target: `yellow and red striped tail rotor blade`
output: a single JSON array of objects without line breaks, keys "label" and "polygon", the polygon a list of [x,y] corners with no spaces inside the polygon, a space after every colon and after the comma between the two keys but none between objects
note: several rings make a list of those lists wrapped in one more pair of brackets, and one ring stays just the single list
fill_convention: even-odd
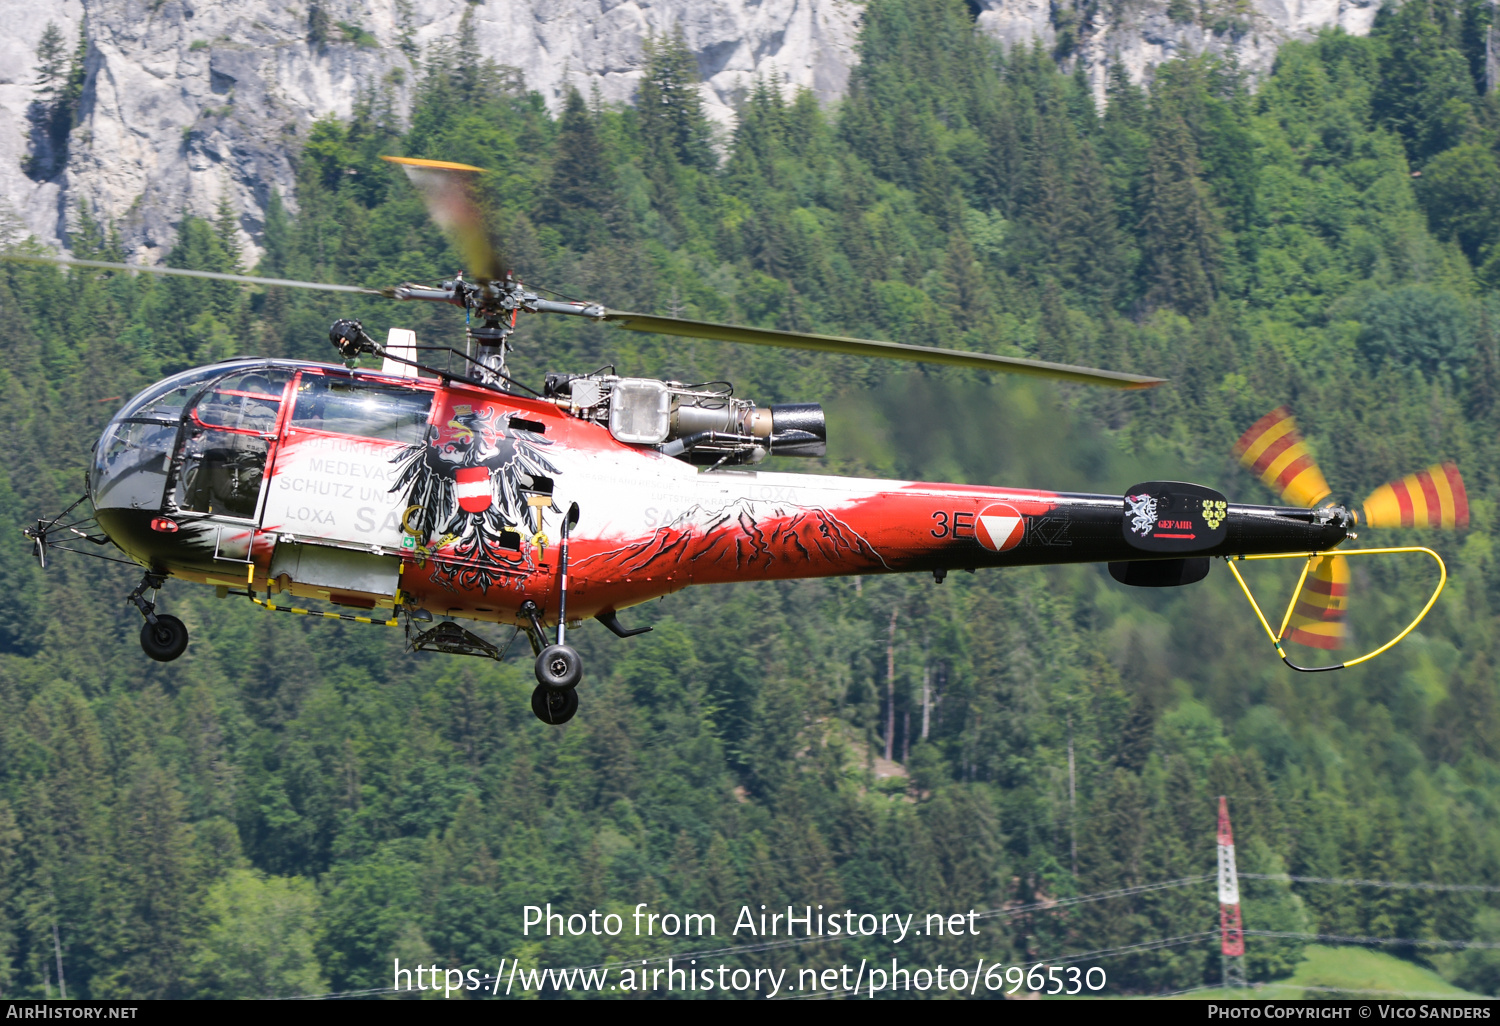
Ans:
[{"label": "yellow and red striped tail rotor blade", "polygon": [[1279,407],[1255,423],[1238,441],[1234,451],[1240,461],[1289,504],[1312,508],[1329,496],[1331,491],[1305,440],[1296,429],[1295,420],[1285,407]]},{"label": "yellow and red striped tail rotor blade", "polygon": [[1406,527],[1463,528],[1469,525],[1469,511],[1465,487],[1456,465],[1447,461],[1379,487],[1365,500],[1360,522],[1369,527]]},{"label": "yellow and red striped tail rotor blade", "polygon": [[1347,636],[1347,615],[1350,572],[1347,558],[1336,553],[1322,556],[1307,577],[1289,622],[1288,640],[1307,646],[1323,649],[1335,649],[1344,646]]}]

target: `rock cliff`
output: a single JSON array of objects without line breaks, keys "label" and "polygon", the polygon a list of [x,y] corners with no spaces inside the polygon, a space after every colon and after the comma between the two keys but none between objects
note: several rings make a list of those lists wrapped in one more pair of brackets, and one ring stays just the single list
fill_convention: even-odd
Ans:
[{"label": "rock cliff", "polygon": [[[409,98],[422,49],[455,37],[468,10],[483,54],[518,71],[555,106],[570,84],[612,102],[629,102],[641,72],[643,38],[679,27],[698,59],[708,111],[727,126],[739,95],[757,77],[776,73],[832,102],[844,92],[855,53],[860,0],[486,0],[174,0],[6,0],[7,32],[0,36],[0,245],[26,233],[64,246],[81,204],[118,225],[132,259],[154,261],[170,246],[182,211],[209,216],[225,195],[239,216],[247,255],[253,259],[266,201],[277,188],[294,208],[292,157],[314,118],[330,113],[347,116],[360,95],[387,89],[398,107]],[[1266,70],[1280,42],[1335,24],[1357,34],[1368,31],[1378,0],[1149,0],[1103,6],[1090,0],[968,0],[981,28],[1010,45],[1039,40],[1066,61],[1081,61],[1101,95],[1107,61],[1121,60],[1139,81],[1155,63],[1181,53],[1234,50],[1251,71]],[[68,52],[81,54],[84,75],[69,131],[49,129],[38,103],[37,47],[49,23],[57,26]]]},{"label": "rock cliff", "polygon": [[1368,34],[1381,0],[1191,0],[1101,3],[1090,0],[971,0],[980,28],[1011,46],[1039,41],[1068,63],[1082,63],[1099,100],[1103,99],[1108,63],[1122,61],[1135,82],[1148,78],[1150,68],[1173,57],[1204,53],[1234,54],[1253,80],[1269,72],[1278,46],[1291,39],[1306,39],[1323,28],[1338,27],[1354,35]]}]

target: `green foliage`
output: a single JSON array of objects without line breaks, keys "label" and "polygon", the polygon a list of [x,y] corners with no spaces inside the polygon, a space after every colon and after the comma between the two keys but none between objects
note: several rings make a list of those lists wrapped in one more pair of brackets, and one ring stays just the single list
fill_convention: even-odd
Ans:
[{"label": "green foliage", "polygon": [[[1454,983],[1463,988],[1492,996],[1500,996],[1500,951],[1493,949],[1476,949],[1465,952],[1458,960],[1458,964],[1452,978]],[[1476,917],[1476,938],[1492,944],[1500,937],[1500,910],[1486,909]]]},{"label": "green foliage", "polygon": [[55,24],[49,21],[38,43],[37,56],[38,64],[36,68],[38,96],[44,99],[54,99],[61,96],[67,80],[67,55],[62,33]]},{"label": "green foliage", "polygon": [[[243,351],[326,360],[328,322],[357,315],[377,337],[396,323],[433,342],[458,337],[452,310],[208,282],[0,265],[0,468],[0,852],[0,985],[8,997],[46,993],[57,927],[72,995],[276,996],[386,986],[392,963],[484,968],[515,955],[561,967],[688,951],[662,938],[522,937],[521,905],[628,912],[638,901],[716,913],[723,933],[741,904],[827,903],[874,911],[998,908],[1211,873],[1216,795],[1228,795],[1247,872],[1468,883],[1500,880],[1500,691],[1492,648],[1500,580],[1489,521],[1500,485],[1500,345],[1496,341],[1493,119],[1474,86],[1478,7],[1421,3],[1385,12],[1374,39],[1331,34],[1287,47],[1254,97],[1232,68],[1203,58],[1164,65],[1149,95],[1112,68],[1106,110],[1038,50],[997,51],[956,0],[873,0],[848,98],[835,116],[775,78],[753,83],[721,160],[680,37],[652,40],[638,104],[621,109],[571,94],[556,118],[511,70],[479,59],[471,10],[452,40],[425,52],[405,127],[376,94],[314,126],[299,156],[296,204],[270,197],[259,274],[369,285],[441,278],[462,266],[386,152],[458,160],[490,169],[479,184],[489,218],[528,282],[627,307],[1163,373],[1172,382],[1144,396],[1091,393],[781,351],[634,337],[571,319],[529,319],[511,367],[522,377],[598,367],[696,381],[726,376],[761,402],[824,400],[833,426],[827,473],[1108,491],[1148,479],[1193,477],[1250,502],[1270,497],[1226,455],[1240,431],[1276,404],[1290,403],[1342,499],[1443,457],[1461,462],[1475,513],[1470,531],[1438,541],[1452,578],[1422,632],[1374,663],[1303,686],[1275,663],[1225,576],[1167,595],[1121,589],[1096,567],[1051,567],[952,577],[784,582],[687,591],[640,612],[655,632],[623,643],[590,626],[572,634],[589,667],[579,718],[560,731],[531,719],[529,663],[405,656],[399,633],[275,616],[173,583],[163,600],[195,638],[182,661],[148,665],[116,600],[136,582],[126,568],[58,554],[42,576],[16,529],[72,501],[91,441],[126,397],[168,372]],[[991,919],[981,938],[913,937],[902,961],[1044,958],[1204,932],[1217,912],[1206,884]],[[1244,920],[1249,930],[1460,939],[1491,935],[1495,905],[1479,894],[1246,881]],[[1361,645],[1394,634],[1429,581],[1411,566],[1373,562],[1359,569],[1352,625]],[[1220,978],[1211,944],[1110,955],[1111,984],[1137,993],[1182,989]],[[226,204],[213,219],[183,218],[168,263],[223,271],[240,266],[239,226]],[[748,967],[823,967],[883,950],[858,940],[737,954]],[[1274,979],[1323,949],[1251,936],[1249,974]],[[118,236],[83,208],[71,243],[78,255],[118,256]],[[1493,987],[1491,960],[1480,952],[1433,963],[1466,986]],[[894,709],[886,708],[886,637],[895,613]],[[1260,566],[1249,580],[1266,593],[1288,582]]]},{"label": "green foliage", "polygon": [[1419,367],[1430,374],[1461,371],[1474,356],[1473,334],[1464,304],[1452,294],[1414,285],[1403,287],[1371,297],[1361,315],[1362,327],[1356,341],[1361,355],[1374,362],[1389,360]]},{"label": "green foliage", "polygon": [[379,41],[373,34],[357,24],[343,21],[338,22],[338,27],[344,40],[364,48],[379,48]]},{"label": "green foliage", "polygon": [[202,911],[207,925],[191,969],[199,993],[217,998],[269,998],[326,991],[313,946],[318,917],[318,895],[311,882],[298,878],[268,877],[254,870],[232,869],[211,886],[204,897]]},{"label": "green foliage", "polygon": [[396,0],[395,7],[397,31],[398,31],[397,46],[408,58],[414,60],[420,55],[420,48],[415,39],[415,17],[412,0]]},{"label": "green foliage", "polygon": [[570,90],[559,122],[556,153],[551,179],[538,211],[537,221],[557,225],[562,244],[571,249],[587,251],[607,241],[611,233],[622,227],[616,192],[614,168],[597,129],[596,116],[588,110],[581,95],[575,90]]},{"label": "green foliage", "polygon": [[1466,143],[1441,153],[1425,166],[1418,192],[1434,230],[1441,235],[1455,238],[1475,265],[1482,263],[1494,234],[1494,225],[1500,206],[1500,166],[1487,148],[1476,143]]}]

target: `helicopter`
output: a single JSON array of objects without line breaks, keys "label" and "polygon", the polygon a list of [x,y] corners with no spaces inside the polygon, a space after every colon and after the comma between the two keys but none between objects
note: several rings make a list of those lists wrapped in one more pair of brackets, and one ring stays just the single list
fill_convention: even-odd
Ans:
[{"label": "helicopter", "polygon": [[[1101,561],[1120,584],[1149,588],[1186,586],[1205,579],[1212,559],[1306,558],[1279,634],[1244,589],[1282,659],[1298,668],[1287,656],[1282,641],[1332,649],[1346,639],[1348,555],[1330,553],[1364,526],[1463,527],[1469,515],[1461,477],[1449,463],[1382,487],[1361,508],[1324,504],[1330,492],[1289,412],[1277,410],[1248,430],[1236,452],[1281,497],[1285,505],[1233,504],[1212,487],[1177,481],[1147,481],[1116,495],[765,472],[764,459],[825,456],[828,422],[818,403],[759,406],[723,383],[693,384],[600,372],[548,373],[538,389],[514,379],[505,364],[521,314],[571,316],[641,332],[969,367],[1123,389],[1155,388],[1161,378],[1006,356],[616,311],[596,303],[543,299],[519,281],[485,226],[471,164],[387,156],[401,166],[468,266],[438,286],[409,283],[381,289],[66,258],[10,255],[13,259],[448,303],[466,311],[465,349],[418,343],[413,331],[394,328],[379,342],[356,320],[340,319],[329,330],[341,364],[246,357],[184,371],[145,388],[118,411],[93,447],[84,495],[62,513],[25,529],[42,566],[62,536],[113,546],[144,570],[128,600],[141,615],[144,654],[164,663],[185,653],[189,631],[179,618],[157,611],[156,597],[169,578],[210,586],[267,610],[407,628],[408,650],[502,659],[504,652],[457,620],[513,625],[527,636],[535,659],[534,715],[556,726],[575,716],[583,666],[566,633],[590,617],[623,639],[652,630],[622,624],[621,611],[695,584],[924,572],[940,582],[953,570]],[[283,603],[299,599],[326,602],[336,612]],[[63,522],[81,505],[93,511],[79,521]],[[381,359],[378,370],[358,366],[366,355]]]}]

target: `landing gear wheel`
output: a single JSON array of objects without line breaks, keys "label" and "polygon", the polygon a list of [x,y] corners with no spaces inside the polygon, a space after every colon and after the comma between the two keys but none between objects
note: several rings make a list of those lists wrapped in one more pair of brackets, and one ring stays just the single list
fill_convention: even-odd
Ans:
[{"label": "landing gear wheel", "polygon": [[577,712],[579,701],[576,690],[550,688],[544,685],[539,685],[534,690],[531,697],[532,712],[543,722],[553,725],[561,725],[569,721]]},{"label": "landing gear wheel", "polygon": [[186,626],[180,619],[170,615],[157,615],[155,624],[148,622],[143,624],[140,636],[141,645],[146,654],[155,661],[170,662],[182,655],[188,645],[188,632]]},{"label": "landing gear wheel", "polygon": [[582,675],[581,659],[577,651],[568,645],[551,645],[543,649],[538,655],[535,662],[535,676],[542,687],[557,690],[571,690],[580,682]]}]

